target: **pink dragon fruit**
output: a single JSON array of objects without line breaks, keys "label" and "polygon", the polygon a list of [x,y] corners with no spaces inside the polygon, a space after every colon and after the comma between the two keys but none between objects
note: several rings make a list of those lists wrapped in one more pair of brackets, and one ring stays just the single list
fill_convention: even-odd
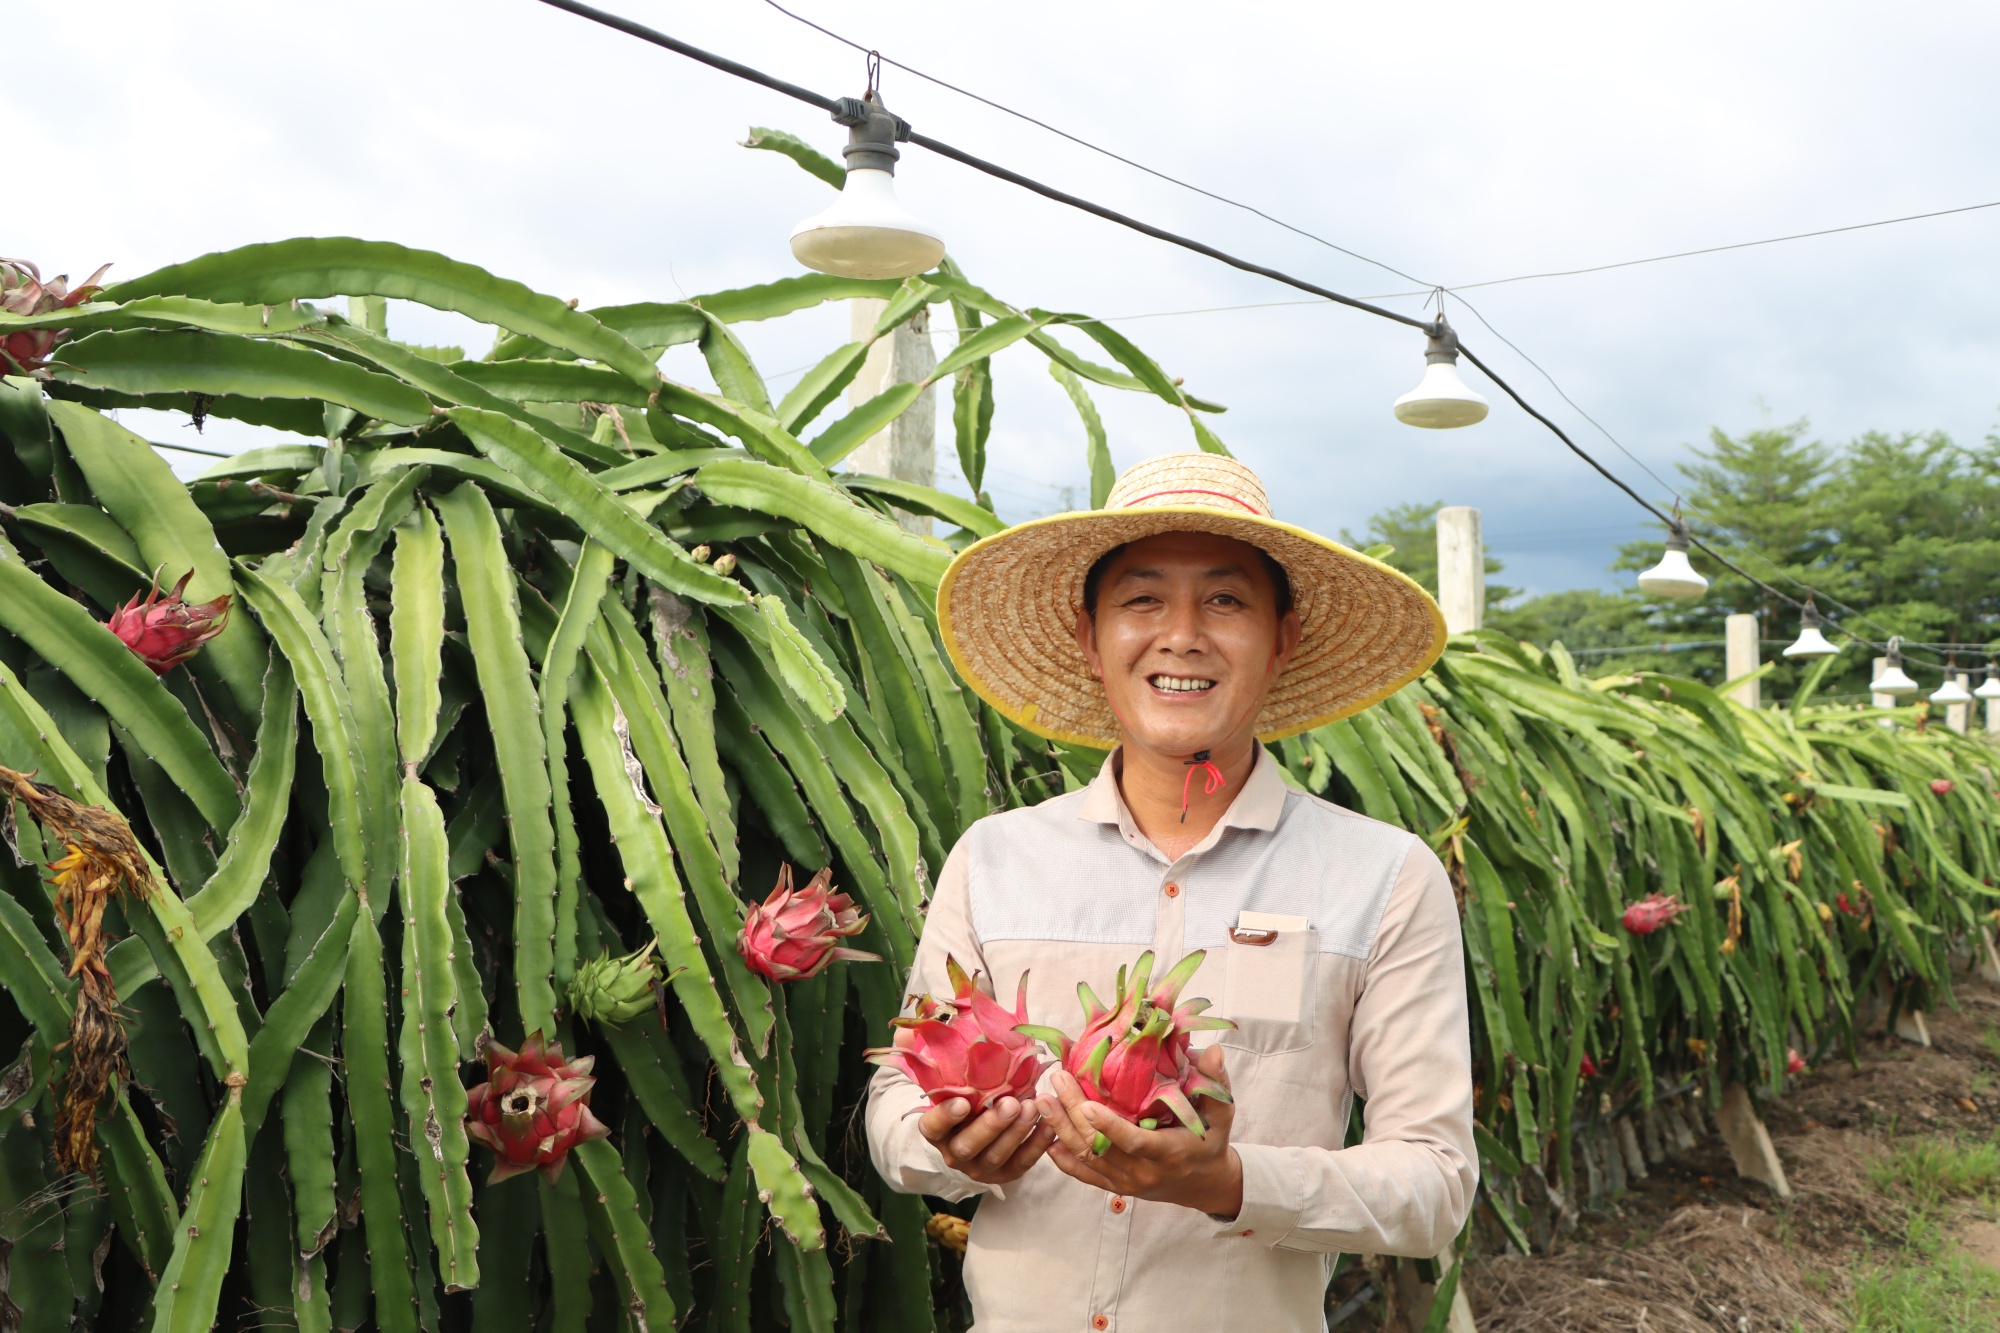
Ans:
[{"label": "pink dragon fruit", "polygon": [[832,892],[830,868],[822,869],[803,890],[793,890],[791,866],[782,865],[775,887],[765,901],[748,909],[737,947],[750,970],[775,982],[810,979],[835,960],[880,961],[879,955],[838,945],[839,940],[861,933],[869,919],[857,911],[847,894]]},{"label": "pink dragon fruit", "polygon": [[1655,893],[1628,906],[1622,917],[1622,924],[1627,931],[1636,935],[1649,935],[1670,924],[1689,908],[1675,898]]},{"label": "pink dragon fruit", "polygon": [[1049,1066],[1023,1028],[1027,1017],[1025,972],[1021,977],[1015,1009],[1011,1012],[977,987],[977,974],[970,975],[949,955],[945,965],[955,993],[950,1001],[941,1003],[928,995],[917,997],[914,1016],[894,1020],[893,1046],[866,1050],[865,1058],[871,1062],[900,1069],[928,1094],[934,1106],[962,1097],[970,1103],[969,1117],[977,1115],[1003,1098],[1031,1099],[1041,1074]]},{"label": "pink dragon fruit", "polygon": [[223,631],[230,615],[231,597],[227,592],[203,604],[185,602],[182,595],[194,574],[191,569],[163,599],[156,579],[143,603],[138,595],[112,613],[106,627],[157,674],[162,675],[196,655],[203,644]]},{"label": "pink dragon fruit", "polygon": [[592,1113],[587,1103],[596,1079],[590,1077],[593,1055],[566,1062],[560,1042],[545,1042],[539,1029],[525,1040],[517,1053],[491,1041],[485,1048],[490,1080],[468,1090],[467,1134],[494,1152],[497,1160],[488,1182],[492,1184],[536,1168],[552,1183],[560,1176],[569,1151],[580,1143],[605,1137],[611,1132]]},{"label": "pink dragon fruit", "polygon": [[[29,318],[80,305],[104,289],[98,281],[111,265],[107,263],[74,291],[68,289],[66,275],[43,283],[36,265],[26,260],[0,259],[0,312]],[[49,356],[56,344],[68,336],[68,329],[34,328],[0,334],[0,373],[48,379]]]},{"label": "pink dragon fruit", "polygon": [[[1017,1030],[1049,1043],[1089,1100],[1106,1106],[1146,1130],[1182,1125],[1200,1137],[1207,1130],[1192,1101],[1198,1095],[1229,1103],[1229,1090],[1200,1072],[1191,1054],[1192,1033],[1236,1027],[1229,1019],[1201,1016],[1211,1005],[1205,998],[1177,1004],[1180,991],[1205,959],[1203,950],[1188,954],[1148,992],[1154,956],[1149,950],[1129,969],[1118,970],[1114,1005],[1107,1009],[1085,983],[1077,988],[1086,1016],[1083,1032],[1073,1041],[1056,1029],[1025,1025]],[[1101,1154],[1109,1145],[1108,1137],[1099,1132],[1092,1146]]]}]

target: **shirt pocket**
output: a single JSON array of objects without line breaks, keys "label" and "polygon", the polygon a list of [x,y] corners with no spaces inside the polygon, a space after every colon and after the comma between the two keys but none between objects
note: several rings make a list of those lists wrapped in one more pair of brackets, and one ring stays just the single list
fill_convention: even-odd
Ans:
[{"label": "shirt pocket", "polygon": [[1236,1030],[1221,1033],[1221,1045],[1258,1054],[1278,1054],[1306,1049],[1314,1041],[1317,1004],[1318,931],[1278,931],[1265,943],[1254,942],[1254,934],[1233,935],[1226,951],[1225,991],[1222,1012],[1237,1023]]}]

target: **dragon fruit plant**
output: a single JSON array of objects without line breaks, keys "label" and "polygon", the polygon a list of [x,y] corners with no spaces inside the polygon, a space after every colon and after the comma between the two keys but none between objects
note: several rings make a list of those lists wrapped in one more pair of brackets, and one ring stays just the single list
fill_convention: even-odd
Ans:
[{"label": "dragon fruit plant", "polygon": [[970,1103],[969,1116],[976,1116],[1006,1096],[1022,1101],[1032,1097],[1039,1078],[1052,1062],[1041,1059],[1027,1024],[1026,973],[1022,975],[1013,1012],[979,989],[976,974],[969,974],[949,955],[945,963],[955,994],[943,1003],[926,994],[916,998],[914,1016],[895,1019],[893,1045],[864,1052],[869,1062],[900,1069],[928,1094],[934,1106],[962,1097]]},{"label": "dragon fruit plant", "polygon": [[[68,287],[66,274],[43,283],[35,263],[18,259],[0,259],[0,312],[23,317],[41,316],[81,304],[104,289],[99,281],[111,264],[102,265],[86,282],[72,291]],[[30,328],[0,333],[0,373],[49,379],[49,357],[56,344],[68,336],[68,329]]]},{"label": "dragon fruit plant", "polygon": [[[1227,1088],[1200,1072],[1191,1053],[1192,1035],[1197,1031],[1234,1029],[1233,1020],[1202,1016],[1211,1002],[1200,997],[1178,1004],[1179,993],[1202,963],[1206,953],[1198,950],[1187,955],[1148,992],[1147,987],[1155,959],[1149,950],[1129,969],[1118,969],[1114,1004],[1107,1009],[1085,982],[1077,988],[1087,1018],[1081,1035],[1074,1041],[1054,1028],[1024,1025],[1017,1030],[1048,1043],[1089,1100],[1104,1105],[1147,1130],[1181,1125],[1200,1137],[1207,1129],[1192,1101],[1202,1095],[1224,1103],[1233,1100]],[[1110,1145],[1107,1136],[1099,1132],[1092,1146],[1100,1154]]]},{"label": "dragon fruit plant", "polygon": [[156,579],[143,601],[137,594],[111,614],[106,627],[158,676],[191,659],[204,643],[220,634],[227,625],[232,596],[226,592],[207,602],[189,604],[182,596],[195,571],[190,569],[163,598]]},{"label": "dragon fruit plant", "polygon": [[831,868],[823,868],[803,890],[793,890],[790,864],[782,865],[776,885],[764,902],[747,909],[737,948],[751,972],[779,982],[811,979],[834,961],[880,961],[879,955],[839,945],[839,940],[861,934],[869,918],[858,912],[848,895],[832,891]]}]

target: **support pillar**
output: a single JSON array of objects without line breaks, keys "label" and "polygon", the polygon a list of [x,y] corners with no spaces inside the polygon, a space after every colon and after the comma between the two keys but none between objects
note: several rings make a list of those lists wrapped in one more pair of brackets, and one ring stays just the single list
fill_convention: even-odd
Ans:
[{"label": "support pillar", "polygon": [[1468,632],[1482,627],[1485,596],[1485,572],[1480,509],[1466,506],[1447,506],[1437,510],[1436,523],[1439,575],[1439,598],[1449,634]]},{"label": "support pillar", "polygon": [[1736,1082],[1725,1087],[1721,1106],[1716,1116],[1717,1124],[1739,1175],[1763,1183],[1780,1199],[1791,1197],[1792,1191],[1767,1129],[1758,1114],[1746,1087]]},{"label": "support pillar", "polygon": [[[1725,624],[1726,657],[1725,676],[1727,680],[1738,680],[1755,672],[1759,665],[1759,618],[1753,614],[1732,614],[1727,617]],[[1760,681],[1749,679],[1729,690],[1729,697],[1753,710],[1761,705]]]},{"label": "support pillar", "polygon": [[[843,463],[844,470],[894,478],[929,486],[935,485],[936,431],[935,388],[926,388],[916,401],[887,427],[857,447]],[[927,306],[887,335],[875,340],[848,390],[849,406],[860,406],[893,384],[924,382],[936,367],[936,355],[929,331]],[[871,339],[887,302],[879,298],[854,298],[849,301],[852,341]],[[899,521],[906,530],[928,536],[932,531],[932,518],[897,511]]]},{"label": "support pillar", "polygon": [[[1946,724],[1952,730],[1960,734],[1968,733],[1970,722],[1971,704],[1948,704],[1946,710]],[[1971,687],[1971,677],[1969,673],[1957,672],[1955,678],[1961,687],[1969,691]]]}]

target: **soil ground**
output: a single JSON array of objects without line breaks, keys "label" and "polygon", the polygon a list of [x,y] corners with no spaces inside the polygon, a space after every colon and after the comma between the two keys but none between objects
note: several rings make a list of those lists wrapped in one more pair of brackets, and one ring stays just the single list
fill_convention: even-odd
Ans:
[{"label": "soil ground", "polygon": [[[1545,1256],[1484,1256],[1468,1266],[1468,1289],[1480,1333],[1670,1333],[1826,1330],[1859,1333],[2000,1330],[2000,989],[1970,978],[1955,983],[1957,1008],[1929,1015],[1930,1049],[1884,1035],[1863,1038],[1854,1064],[1835,1053],[1765,1109],[1766,1121],[1796,1197],[1782,1202],[1760,1184],[1738,1178],[1719,1137],[1655,1168],[1610,1209],[1587,1216]],[[1371,1316],[1359,1310],[1338,1333],[1368,1328]]]}]

